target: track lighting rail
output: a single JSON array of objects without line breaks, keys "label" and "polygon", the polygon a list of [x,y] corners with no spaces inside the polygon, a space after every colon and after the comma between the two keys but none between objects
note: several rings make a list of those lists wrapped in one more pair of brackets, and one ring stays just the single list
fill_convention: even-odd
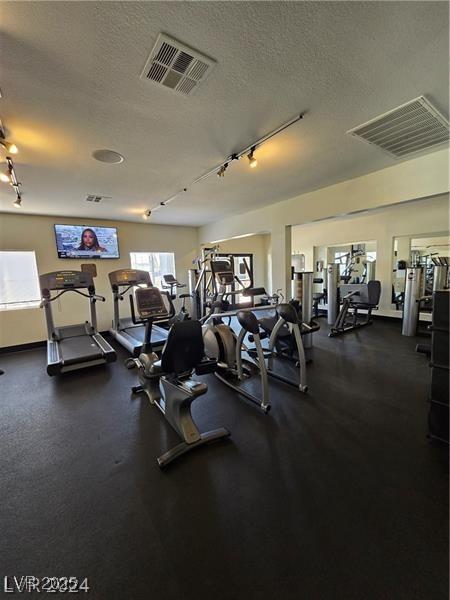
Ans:
[{"label": "track lighting rail", "polygon": [[[303,118],[305,113],[300,113],[279,127],[255,141],[240,151],[229,156],[221,163],[199,177],[192,181],[191,186],[196,184],[215,174],[220,178],[223,178],[227,169],[232,162],[241,158],[242,156],[247,155],[250,167],[256,167],[257,161],[254,157],[254,153],[257,148],[270,139],[283,131]],[[184,188],[169,198],[160,202],[151,208],[146,210],[142,215],[144,219],[148,219],[151,213],[168,204],[183,193],[189,189]]]}]

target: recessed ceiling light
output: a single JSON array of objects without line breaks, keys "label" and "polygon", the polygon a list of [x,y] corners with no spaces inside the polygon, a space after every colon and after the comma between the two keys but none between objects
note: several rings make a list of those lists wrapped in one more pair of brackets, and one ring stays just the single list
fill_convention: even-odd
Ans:
[{"label": "recessed ceiling light", "polygon": [[105,149],[100,149],[92,152],[92,157],[97,160],[104,163],[115,164],[121,163],[124,161],[124,157],[116,151]]}]

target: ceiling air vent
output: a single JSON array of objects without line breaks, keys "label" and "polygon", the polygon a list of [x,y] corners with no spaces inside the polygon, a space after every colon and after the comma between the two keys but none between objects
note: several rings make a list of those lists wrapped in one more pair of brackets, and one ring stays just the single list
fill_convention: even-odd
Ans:
[{"label": "ceiling air vent", "polygon": [[111,197],[106,196],[102,196],[93,194],[89,194],[88,196],[87,194],[86,200],[87,202],[100,203],[100,202],[111,198]]},{"label": "ceiling air vent", "polygon": [[207,57],[164,34],[160,34],[141,75],[141,79],[156,83],[184,95],[192,95],[200,83],[206,79],[215,63],[213,59]]},{"label": "ceiling air vent", "polygon": [[449,122],[424,96],[420,96],[359,126],[349,130],[347,134],[378,147],[392,156],[399,158],[405,157],[413,153],[425,150],[437,145],[448,142],[449,138]]}]

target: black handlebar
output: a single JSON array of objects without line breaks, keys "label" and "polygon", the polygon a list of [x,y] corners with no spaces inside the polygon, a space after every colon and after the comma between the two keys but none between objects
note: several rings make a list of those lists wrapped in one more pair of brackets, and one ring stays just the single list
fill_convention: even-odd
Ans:
[{"label": "black handlebar", "polygon": [[60,298],[64,294],[68,292],[74,292],[78,294],[91,300],[98,300],[103,302],[107,301],[105,297],[95,294],[86,294],[74,288],[68,288],[63,290],[59,293],[53,297],[50,297],[50,291],[47,289],[43,291],[44,300],[47,300],[48,302],[52,302]]}]

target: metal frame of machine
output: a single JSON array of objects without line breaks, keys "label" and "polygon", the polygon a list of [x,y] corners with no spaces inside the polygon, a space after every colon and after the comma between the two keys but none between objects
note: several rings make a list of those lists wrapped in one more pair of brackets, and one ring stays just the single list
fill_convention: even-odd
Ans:
[{"label": "metal frame of machine", "polygon": [[[109,278],[113,294],[114,310],[114,316],[111,329],[109,331],[112,336],[134,356],[138,356],[144,341],[145,329],[144,325],[134,324],[130,318],[120,319],[119,304],[123,299],[126,293],[136,287],[153,287],[151,277],[148,271],[133,269],[120,269],[109,273]],[[161,349],[167,339],[168,331],[162,327],[154,324],[153,329],[155,337],[153,344],[155,348]],[[159,321],[165,323],[176,314],[169,292],[162,292],[167,299],[170,309],[168,313],[168,317]]]},{"label": "metal frame of machine", "polygon": [[[48,336],[47,345],[47,373],[51,376],[92,366],[114,362],[117,358],[114,350],[97,330],[96,300],[105,301],[105,298],[96,294],[92,274],[86,271],[62,270],[39,275],[42,297],[41,306],[45,312]],[[51,303],[67,292],[73,292],[89,299],[90,307],[90,322],[87,321],[83,324],[55,327],[52,312]],[[55,296],[51,296],[51,291],[60,291]],[[88,294],[83,293],[79,289],[88,289]]]},{"label": "metal frame of machine", "polygon": [[139,385],[132,387],[133,393],[145,393],[152,404],[160,410],[181,439],[180,443],[163,454],[157,459],[158,465],[162,468],[192,449],[229,436],[229,430],[222,428],[200,433],[192,417],[191,405],[194,400],[208,391],[207,383],[193,380],[192,375],[193,370],[199,375],[215,371],[217,361],[204,358],[204,346],[200,323],[196,321],[186,321],[175,323],[171,329],[160,359],[153,353],[151,339],[153,320],[168,315],[160,290],[154,288],[137,288],[136,293],[136,303],[139,319],[135,317],[134,304],[132,300],[132,318],[135,323],[145,324],[145,337],[142,352],[138,358],[130,359],[125,363],[128,368],[138,367]]}]

